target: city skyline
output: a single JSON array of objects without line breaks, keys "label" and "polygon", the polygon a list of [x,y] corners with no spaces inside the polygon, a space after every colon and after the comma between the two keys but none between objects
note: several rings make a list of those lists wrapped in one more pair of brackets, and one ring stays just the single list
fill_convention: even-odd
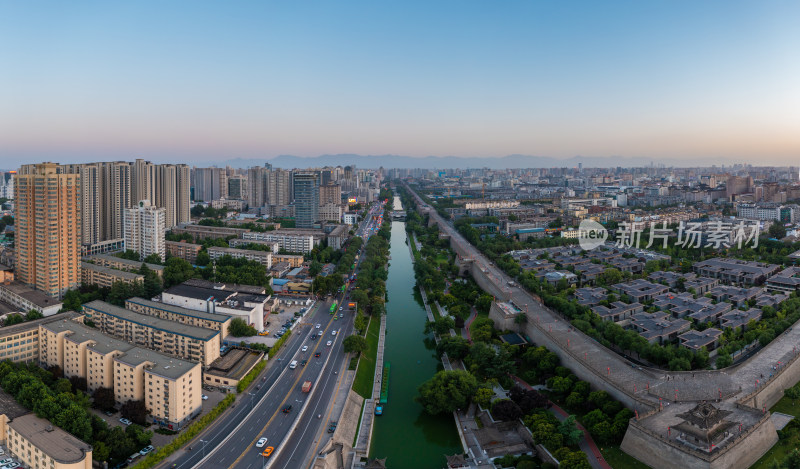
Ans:
[{"label": "city skyline", "polygon": [[792,22],[800,8],[795,2],[773,2],[767,6],[735,1],[649,5],[626,2],[564,5],[520,2],[489,6],[476,3],[407,3],[391,6],[352,2],[346,4],[268,5],[249,3],[223,6],[139,3],[133,5],[9,4],[0,8],[0,55],[7,57],[7,73],[0,77],[0,159],[8,170],[33,161],[76,162],[146,159],[159,163],[185,162],[202,166],[234,159],[271,159],[281,155],[313,156],[328,154],[455,156],[485,159],[520,154],[566,159],[579,155],[692,165],[745,162],[790,165],[799,153],[800,67],[792,58],[800,37]]}]

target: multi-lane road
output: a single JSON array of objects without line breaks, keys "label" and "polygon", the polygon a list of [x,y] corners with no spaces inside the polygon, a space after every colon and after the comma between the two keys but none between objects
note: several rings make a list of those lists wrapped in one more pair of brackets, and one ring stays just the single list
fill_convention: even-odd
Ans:
[{"label": "multi-lane road", "polygon": [[[225,468],[255,469],[264,467],[277,468],[297,468],[310,467],[317,451],[324,447],[330,437],[324,431],[337,416],[331,415],[332,403],[341,386],[347,362],[341,341],[353,332],[353,312],[346,307],[350,291],[348,287],[344,292],[317,304],[295,328],[279,355],[250,389],[208,430],[176,460],[169,461],[163,467],[214,469]],[[377,225],[372,217],[381,213],[383,204],[374,204],[356,234],[367,241]],[[311,381],[313,385],[310,393],[303,393],[301,388],[304,381]],[[269,458],[261,456],[263,449],[269,446],[276,448]],[[262,449],[255,446],[261,437],[268,439]],[[334,315],[330,315],[330,306],[335,301],[337,305]],[[298,366],[293,370],[289,365],[296,359]],[[288,406],[292,406],[290,411],[282,412]],[[310,339],[313,334],[319,336],[314,340]],[[305,366],[298,364],[306,360]]]}]

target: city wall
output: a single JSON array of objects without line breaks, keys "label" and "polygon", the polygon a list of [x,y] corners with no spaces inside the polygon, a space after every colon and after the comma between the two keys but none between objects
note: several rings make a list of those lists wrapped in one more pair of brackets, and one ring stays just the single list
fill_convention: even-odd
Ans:
[{"label": "city wall", "polygon": [[710,455],[706,452],[691,449],[682,444],[650,431],[632,420],[621,445],[621,449],[638,460],[652,467],[668,469],[748,469],[779,440],[775,428],[767,414],[749,431]]}]

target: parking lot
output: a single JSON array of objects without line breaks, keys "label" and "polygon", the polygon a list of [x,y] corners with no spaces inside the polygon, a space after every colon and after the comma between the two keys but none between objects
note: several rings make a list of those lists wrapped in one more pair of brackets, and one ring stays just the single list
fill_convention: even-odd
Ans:
[{"label": "parking lot", "polygon": [[261,343],[271,347],[279,338],[277,335],[283,326],[293,327],[298,324],[303,322],[306,315],[310,310],[316,307],[316,303],[312,303],[309,307],[303,304],[289,304],[281,303],[275,311],[265,315],[264,319],[265,329],[269,334],[264,336],[258,335],[241,339],[248,343]]}]

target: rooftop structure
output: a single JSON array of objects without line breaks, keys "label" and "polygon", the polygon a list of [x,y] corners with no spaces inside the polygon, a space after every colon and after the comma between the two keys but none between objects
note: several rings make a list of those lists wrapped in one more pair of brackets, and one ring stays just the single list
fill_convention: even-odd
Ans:
[{"label": "rooftop structure", "polygon": [[666,286],[652,283],[642,279],[636,279],[629,282],[616,284],[610,287],[622,294],[630,296],[633,300],[641,303],[647,301],[654,299],[657,296],[668,291]]},{"label": "rooftop structure", "polygon": [[715,258],[695,263],[693,266],[694,271],[699,275],[718,279],[724,282],[740,285],[759,285],[765,282],[767,278],[774,274],[780,269],[779,265],[725,258]]},{"label": "rooftop structure", "polygon": [[676,338],[682,332],[689,330],[691,323],[683,319],[669,320],[670,316],[666,313],[660,312],[655,313],[638,313],[633,316],[631,324],[639,333],[643,337],[651,343],[663,343]]},{"label": "rooftop structure", "polygon": [[681,345],[685,347],[696,351],[704,347],[709,351],[713,350],[716,346],[717,339],[722,335],[723,331],[713,328],[709,328],[702,331],[692,330],[686,332],[677,337],[681,340]]}]

